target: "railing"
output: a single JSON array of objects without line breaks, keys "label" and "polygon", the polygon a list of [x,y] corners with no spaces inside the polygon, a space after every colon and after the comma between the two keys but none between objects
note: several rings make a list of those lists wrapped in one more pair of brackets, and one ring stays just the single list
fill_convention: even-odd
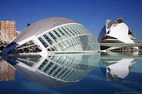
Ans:
[{"label": "railing", "polygon": [[142,43],[100,43],[100,46],[107,46],[120,47],[135,47],[142,46]]}]

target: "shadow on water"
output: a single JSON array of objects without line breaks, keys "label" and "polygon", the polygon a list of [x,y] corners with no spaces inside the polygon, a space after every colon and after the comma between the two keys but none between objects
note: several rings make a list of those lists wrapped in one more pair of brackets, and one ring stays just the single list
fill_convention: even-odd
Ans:
[{"label": "shadow on water", "polygon": [[16,70],[26,78],[31,81],[48,87],[53,88],[60,88],[66,86],[71,85],[78,82],[86,76],[96,65],[100,59],[100,54],[98,53],[96,54],[67,54],[49,55],[49,56],[45,54],[41,55],[37,54],[21,55],[19,55],[19,54],[15,56],[11,55],[3,55],[2,58],[12,65],[13,65]]}]

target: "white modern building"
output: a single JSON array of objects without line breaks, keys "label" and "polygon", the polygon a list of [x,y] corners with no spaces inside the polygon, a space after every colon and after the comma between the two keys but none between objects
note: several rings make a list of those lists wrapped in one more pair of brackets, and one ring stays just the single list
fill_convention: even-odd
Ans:
[{"label": "white modern building", "polygon": [[[118,19],[116,21],[106,20],[106,24],[101,31],[99,35],[98,40],[100,43],[136,43],[134,42],[135,38],[131,36],[133,36],[133,35],[129,28],[128,27],[124,22],[122,18]],[[118,49],[122,49],[119,47],[110,47],[112,48],[106,47],[101,47],[102,50],[110,48],[108,49],[112,49],[110,50]],[[135,48],[137,49],[136,46]]]},{"label": "white modern building", "polygon": [[2,50],[2,53],[42,53],[49,53],[47,54],[56,53],[68,53],[93,52],[97,52],[101,49],[100,48],[97,41],[93,35],[88,32],[86,28],[81,25],[81,24],[69,19],[60,17],[51,17],[53,18],[48,18],[44,19],[32,24],[22,31],[20,35],[15,38],[7,47]]}]

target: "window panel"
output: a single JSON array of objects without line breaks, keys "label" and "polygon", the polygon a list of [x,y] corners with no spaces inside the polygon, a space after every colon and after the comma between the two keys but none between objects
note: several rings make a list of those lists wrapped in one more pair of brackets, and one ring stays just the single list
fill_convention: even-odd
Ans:
[{"label": "window panel", "polygon": [[73,25],[72,29],[73,28],[80,36],[81,32],[79,30],[78,32],[78,28],[77,30],[76,25]]},{"label": "window panel", "polygon": [[56,65],[55,65],[48,74],[51,75],[52,72],[56,70],[58,66]]},{"label": "window panel", "polygon": [[61,77],[67,70],[67,68],[65,68],[60,74],[58,77],[58,78],[62,78]]},{"label": "window panel", "polygon": [[[85,28],[81,25],[77,24],[67,24],[69,25],[65,25],[57,28],[51,31],[47,34],[43,35],[44,38],[43,39],[44,42],[41,44],[47,45],[45,44],[50,45],[54,45],[54,47],[52,46],[48,47],[50,48],[46,50],[50,51],[78,51],[85,50],[83,51],[95,49],[93,48],[96,47],[96,43],[95,45],[96,42],[94,38],[90,38],[92,37]],[[90,35],[81,35],[83,34],[88,34]],[[80,36],[75,36],[78,35]],[[56,43],[58,44],[53,44]]]},{"label": "window panel", "polygon": [[58,33],[54,30],[53,32],[60,38],[61,37],[59,33]]},{"label": "window panel", "polygon": [[73,29],[72,28],[73,25],[69,25],[68,28],[77,35],[79,34]]},{"label": "window panel", "polygon": [[42,44],[43,44],[45,48],[48,47],[48,46],[42,38],[38,38]]},{"label": "window panel", "polygon": [[46,73],[48,70],[49,69],[50,69],[53,64],[51,61],[43,71],[44,72]]},{"label": "window panel", "polygon": [[76,35],[73,31],[66,27],[66,28],[74,37]]},{"label": "window panel", "polygon": [[49,35],[57,42],[57,38],[50,32],[49,31]]},{"label": "window panel", "polygon": [[45,59],[42,64],[38,67],[39,70],[43,70],[46,65],[48,64],[48,60],[46,59]]},{"label": "window panel", "polygon": [[62,26],[62,30],[64,30],[64,31],[67,35],[72,36],[68,33],[70,32],[67,32]]},{"label": "window panel", "polygon": [[74,25],[74,27],[80,34],[84,34],[82,32],[79,28],[79,26]]},{"label": "window panel", "polygon": [[43,35],[46,40],[52,45],[53,41],[46,35]]},{"label": "window panel", "polygon": [[65,25],[63,28],[67,33],[69,33],[70,36],[74,36],[74,32],[73,34],[68,28],[67,29]]},{"label": "window panel", "polygon": [[58,69],[53,76],[53,77],[57,77],[57,76],[59,73],[63,68],[62,67]]},{"label": "window panel", "polygon": [[58,29],[61,34],[64,35],[66,35],[59,29]]}]

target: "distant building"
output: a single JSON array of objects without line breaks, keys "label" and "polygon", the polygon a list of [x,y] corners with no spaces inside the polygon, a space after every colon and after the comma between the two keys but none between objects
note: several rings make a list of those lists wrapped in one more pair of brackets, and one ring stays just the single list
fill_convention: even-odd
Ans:
[{"label": "distant building", "polygon": [[10,81],[15,80],[15,70],[16,72],[15,68],[14,68],[9,64],[5,61],[2,60],[0,63],[0,81]]},{"label": "distant building", "polygon": [[15,21],[0,21],[0,40],[3,42],[9,42],[14,39],[12,38],[15,38],[16,36],[16,30]]},{"label": "distant building", "polygon": [[[106,24],[101,31],[99,35],[98,40],[100,43],[136,43],[134,42],[135,38],[134,38],[132,33],[128,27],[124,22],[122,18],[118,19],[116,21],[106,20]],[[139,49],[136,47],[128,47],[130,48],[126,47],[123,48],[119,47],[109,47],[103,46],[102,45],[101,50],[111,49],[112,50],[116,50],[114,49],[119,50],[130,50]]]},{"label": "distant building", "polygon": [[16,37],[20,35],[21,31],[16,31]]}]

